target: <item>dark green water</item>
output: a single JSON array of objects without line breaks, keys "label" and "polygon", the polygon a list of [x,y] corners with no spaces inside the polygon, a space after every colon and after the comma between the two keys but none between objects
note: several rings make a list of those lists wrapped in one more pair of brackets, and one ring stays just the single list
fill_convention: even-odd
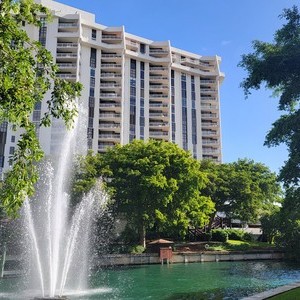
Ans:
[{"label": "dark green water", "polygon": [[[110,299],[130,300],[153,299],[157,300],[202,299],[238,299],[256,293],[300,280],[300,267],[282,262],[272,261],[257,261],[255,262],[237,262],[199,263],[162,265],[147,265],[143,266],[109,269],[102,270],[95,273],[90,277],[90,289],[77,294],[71,291],[67,292],[70,299],[90,300],[95,299],[103,300]],[[31,299],[27,295],[28,291],[23,295],[19,292],[13,292],[16,283],[16,279],[5,279],[0,281],[0,299]]]}]

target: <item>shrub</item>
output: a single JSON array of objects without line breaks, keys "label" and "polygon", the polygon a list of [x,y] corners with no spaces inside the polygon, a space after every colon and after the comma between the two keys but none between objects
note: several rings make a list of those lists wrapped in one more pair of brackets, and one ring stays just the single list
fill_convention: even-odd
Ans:
[{"label": "shrub", "polygon": [[228,238],[232,240],[238,240],[242,241],[244,240],[244,236],[245,232],[243,230],[239,229],[226,229],[227,235],[228,233]]},{"label": "shrub", "polygon": [[251,233],[245,232],[243,238],[244,241],[253,242],[254,241],[254,237]]},{"label": "shrub", "polygon": [[210,241],[212,238],[212,233],[210,232],[208,233],[202,233],[202,234],[198,236],[198,240],[201,241]]},{"label": "shrub", "polygon": [[212,230],[212,241],[227,242],[228,238],[228,235],[226,231],[221,229],[215,229],[217,230]]},{"label": "shrub", "polygon": [[139,245],[134,245],[129,248],[129,253],[134,254],[140,254],[144,252],[145,250],[145,248],[143,246]]}]

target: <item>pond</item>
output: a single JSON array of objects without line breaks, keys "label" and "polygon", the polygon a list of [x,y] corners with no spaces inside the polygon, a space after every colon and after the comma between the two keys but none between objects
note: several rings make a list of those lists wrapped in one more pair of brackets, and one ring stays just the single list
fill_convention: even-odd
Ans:
[{"label": "pond", "polygon": [[[158,265],[148,265],[129,267],[120,267],[112,269],[105,269],[97,271],[90,276],[89,282],[90,289],[79,292],[66,291],[69,299],[91,300],[96,299],[139,300],[143,299],[170,300],[188,299],[192,300],[209,299],[227,299],[234,300],[273,288],[295,282],[300,280],[300,266],[290,264],[280,261],[242,261],[238,262],[213,262],[182,264]],[[6,279],[0,280],[0,299],[32,299],[34,296],[33,291],[20,292],[23,286],[17,278]]]}]

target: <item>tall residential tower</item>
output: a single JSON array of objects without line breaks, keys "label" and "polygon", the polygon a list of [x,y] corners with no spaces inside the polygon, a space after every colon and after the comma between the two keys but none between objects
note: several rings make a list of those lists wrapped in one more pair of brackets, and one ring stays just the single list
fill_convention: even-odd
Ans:
[{"label": "tall residential tower", "polygon": [[[216,56],[203,56],[172,47],[169,41],[157,42],[127,33],[123,27],[107,27],[96,23],[93,14],[49,0],[35,0],[52,10],[53,18],[51,23],[44,22],[40,29],[25,25],[30,37],[41,42],[52,54],[59,68],[59,76],[69,81],[80,81],[84,87],[81,97],[88,111],[87,133],[88,137],[88,148],[101,153],[118,143],[125,144],[135,139],[146,140],[150,138],[174,142],[184,149],[190,151],[196,159],[208,158],[218,162],[221,161],[220,100],[219,90],[224,74],[219,70],[220,58]],[[44,151],[48,154],[55,152],[61,139],[61,122],[54,122],[50,128],[40,128],[38,133]],[[8,158],[13,152],[18,136],[8,128],[1,126],[0,133],[4,138],[0,142],[0,158],[4,169],[8,168]],[[38,122],[46,107],[46,101],[35,107],[32,120]],[[44,99],[50,98],[50,92]],[[44,21],[43,15],[40,20]]]}]

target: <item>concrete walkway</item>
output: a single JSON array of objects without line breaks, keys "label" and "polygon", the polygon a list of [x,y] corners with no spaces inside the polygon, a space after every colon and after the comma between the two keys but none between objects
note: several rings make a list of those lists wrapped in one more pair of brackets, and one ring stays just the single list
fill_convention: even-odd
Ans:
[{"label": "concrete walkway", "polygon": [[300,282],[295,282],[295,283],[283,286],[270,290],[257,294],[244,298],[240,299],[243,300],[259,300],[268,299],[268,298],[282,293],[293,289],[299,287],[300,287]]}]

